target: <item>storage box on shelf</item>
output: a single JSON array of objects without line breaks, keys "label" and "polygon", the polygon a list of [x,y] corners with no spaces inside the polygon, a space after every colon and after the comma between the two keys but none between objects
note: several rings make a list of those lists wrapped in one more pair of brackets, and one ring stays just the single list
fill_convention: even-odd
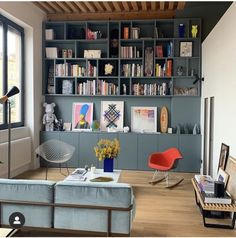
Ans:
[{"label": "storage box on shelf", "polygon": [[[162,20],[142,20],[110,21],[44,22],[44,29],[50,30],[44,42],[43,51],[45,55],[43,59],[43,92],[48,103],[53,102],[57,103],[56,114],[66,122],[72,122],[72,102],[94,102],[94,118],[100,121],[100,106],[102,100],[125,101],[124,126],[131,126],[131,106],[156,106],[158,110],[158,125],[160,120],[160,110],[161,106],[167,106],[169,113],[169,127],[175,127],[180,124],[200,124],[201,82],[193,83],[201,74],[201,19],[164,19]],[[174,134],[160,135],[130,133],[126,134],[118,133],[122,144],[136,148],[135,152],[124,147],[125,151],[117,162],[117,166],[122,169],[128,168],[133,169],[147,169],[146,160],[149,153],[159,149],[161,150],[176,145],[180,146],[186,158],[178,168],[182,171],[198,172],[200,167],[200,155],[196,152],[201,150],[201,135],[178,135]],[[58,132],[61,139],[77,141],[76,145],[80,154],[79,158],[85,158],[94,164],[93,155],[93,150],[85,143],[93,141],[95,145],[99,136],[109,137],[108,133],[98,133]],[[191,42],[192,46],[191,56],[180,56],[180,48],[181,42]],[[57,58],[47,57],[45,48],[56,48]],[[193,24],[198,25],[197,38],[192,38],[191,29]],[[42,132],[41,142],[47,139],[47,137],[57,132]],[[71,166],[83,166],[87,161],[78,162],[77,156]],[[179,25],[184,23],[184,35],[180,38]],[[150,145],[151,137],[162,146]],[[144,56],[147,48],[151,49],[151,57]],[[134,161],[126,158],[138,158]],[[144,142],[146,148],[142,147]],[[145,144],[145,139],[149,142]],[[143,148],[140,152],[139,148]]]}]

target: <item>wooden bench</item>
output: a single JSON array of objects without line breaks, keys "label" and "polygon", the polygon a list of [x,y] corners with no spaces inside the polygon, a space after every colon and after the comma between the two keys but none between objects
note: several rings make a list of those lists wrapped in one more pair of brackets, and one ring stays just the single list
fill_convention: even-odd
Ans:
[{"label": "wooden bench", "polygon": [[[192,183],[194,188],[196,203],[199,207],[201,211],[203,219],[204,226],[206,227],[221,228],[234,229],[236,217],[236,205],[235,203],[229,204],[218,204],[208,203],[204,203],[202,196],[196,181],[193,177],[192,179]],[[214,211],[229,212],[233,213],[233,216],[230,224],[231,225],[206,223],[206,217],[207,211]]]}]

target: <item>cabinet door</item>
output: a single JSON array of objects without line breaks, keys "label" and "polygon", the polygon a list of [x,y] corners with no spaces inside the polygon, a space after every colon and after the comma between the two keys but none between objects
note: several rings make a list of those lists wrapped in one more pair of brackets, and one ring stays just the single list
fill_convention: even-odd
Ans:
[{"label": "cabinet door", "polygon": [[168,134],[160,134],[162,135],[158,135],[158,151],[162,152],[163,151],[164,151],[172,147],[178,148],[178,135]]},{"label": "cabinet door", "polygon": [[[78,133],[72,132],[61,132],[60,135],[60,139],[61,141],[69,144],[75,147],[75,151],[72,158],[67,162],[68,167],[70,167],[77,168],[78,166],[78,140],[79,138]],[[62,164],[63,168],[65,165],[66,164]]]},{"label": "cabinet door", "polygon": [[94,148],[98,141],[98,134],[96,133],[82,132],[80,133],[79,134],[79,147],[78,145],[79,151],[78,150],[79,158],[79,167],[83,168],[86,165],[91,166],[92,164],[98,167],[98,160],[95,155]]},{"label": "cabinet door", "polygon": [[181,152],[183,156],[183,159],[181,159],[178,165],[177,171],[186,172],[193,172],[198,173],[200,172],[201,162],[201,135],[179,135],[179,147]]},{"label": "cabinet door", "polygon": [[[41,131],[40,134],[40,144],[41,144],[49,140],[53,139],[60,140],[60,132],[56,131],[49,132],[47,131]],[[47,163],[44,159],[40,158],[40,166],[42,167],[46,167]],[[48,167],[58,167],[58,164],[50,163],[48,163]]]},{"label": "cabinet door", "polygon": [[138,134],[138,169],[141,170],[151,170],[148,166],[148,158],[150,154],[157,151],[158,147],[158,137],[157,135],[149,134]]},{"label": "cabinet door", "polygon": [[138,168],[137,143],[137,134],[129,133],[124,134],[120,133],[119,135],[120,145],[120,154],[117,160],[118,165],[118,169],[136,169]]}]

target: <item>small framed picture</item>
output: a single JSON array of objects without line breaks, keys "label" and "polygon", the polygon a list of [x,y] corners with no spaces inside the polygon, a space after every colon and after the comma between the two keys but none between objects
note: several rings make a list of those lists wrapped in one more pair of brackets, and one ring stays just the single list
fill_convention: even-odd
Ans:
[{"label": "small framed picture", "polygon": [[192,57],[192,42],[180,42],[180,57]]},{"label": "small framed picture", "polygon": [[66,122],[64,123],[63,124],[63,130],[67,131],[71,131],[71,127],[72,123]]},{"label": "small framed picture", "polygon": [[131,107],[131,131],[134,132],[156,132],[157,130],[157,107]]},{"label": "small framed picture", "polygon": [[91,131],[91,126],[93,119],[93,103],[86,103],[83,102],[79,103],[73,103],[72,118],[72,130],[83,131]]},{"label": "small framed picture", "polygon": [[219,160],[218,169],[219,171],[219,168],[222,168],[224,171],[227,163],[227,161],[229,154],[229,146],[223,143],[221,145],[220,156]]},{"label": "small framed picture", "polygon": [[220,168],[217,175],[217,181],[224,182],[224,186],[226,187],[228,181],[229,175],[221,168]]}]

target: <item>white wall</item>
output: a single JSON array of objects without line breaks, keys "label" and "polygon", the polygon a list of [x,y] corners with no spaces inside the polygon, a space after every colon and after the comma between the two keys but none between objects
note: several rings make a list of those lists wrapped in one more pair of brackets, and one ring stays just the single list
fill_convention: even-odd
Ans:
[{"label": "white wall", "polygon": [[[36,148],[39,143],[39,132],[41,129],[41,117],[43,96],[42,95],[42,21],[45,20],[45,14],[38,8],[29,2],[0,2],[0,13],[5,16],[14,21],[20,25],[25,28],[25,126],[29,127],[32,137],[32,158],[33,158],[35,146]],[[32,168],[37,166],[36,160],[32,159]],[[14,135],[14,129],[13,132]]]},{"label": "white wall", "polygon": [[[216,175],[220,151],[220,147],[222,142],[230,146],[230,155],[236,157],[236,103],[236,33],[235,29],[236,17],[236,2],[234,2],[226,12],[202,44],[202,63],[203,75],[205,79],[203,85],[202,98],[215,96],[214,121],[214,130],[213,153],[213,175]],[[203,110],[203,103],[202,108]]]}]

